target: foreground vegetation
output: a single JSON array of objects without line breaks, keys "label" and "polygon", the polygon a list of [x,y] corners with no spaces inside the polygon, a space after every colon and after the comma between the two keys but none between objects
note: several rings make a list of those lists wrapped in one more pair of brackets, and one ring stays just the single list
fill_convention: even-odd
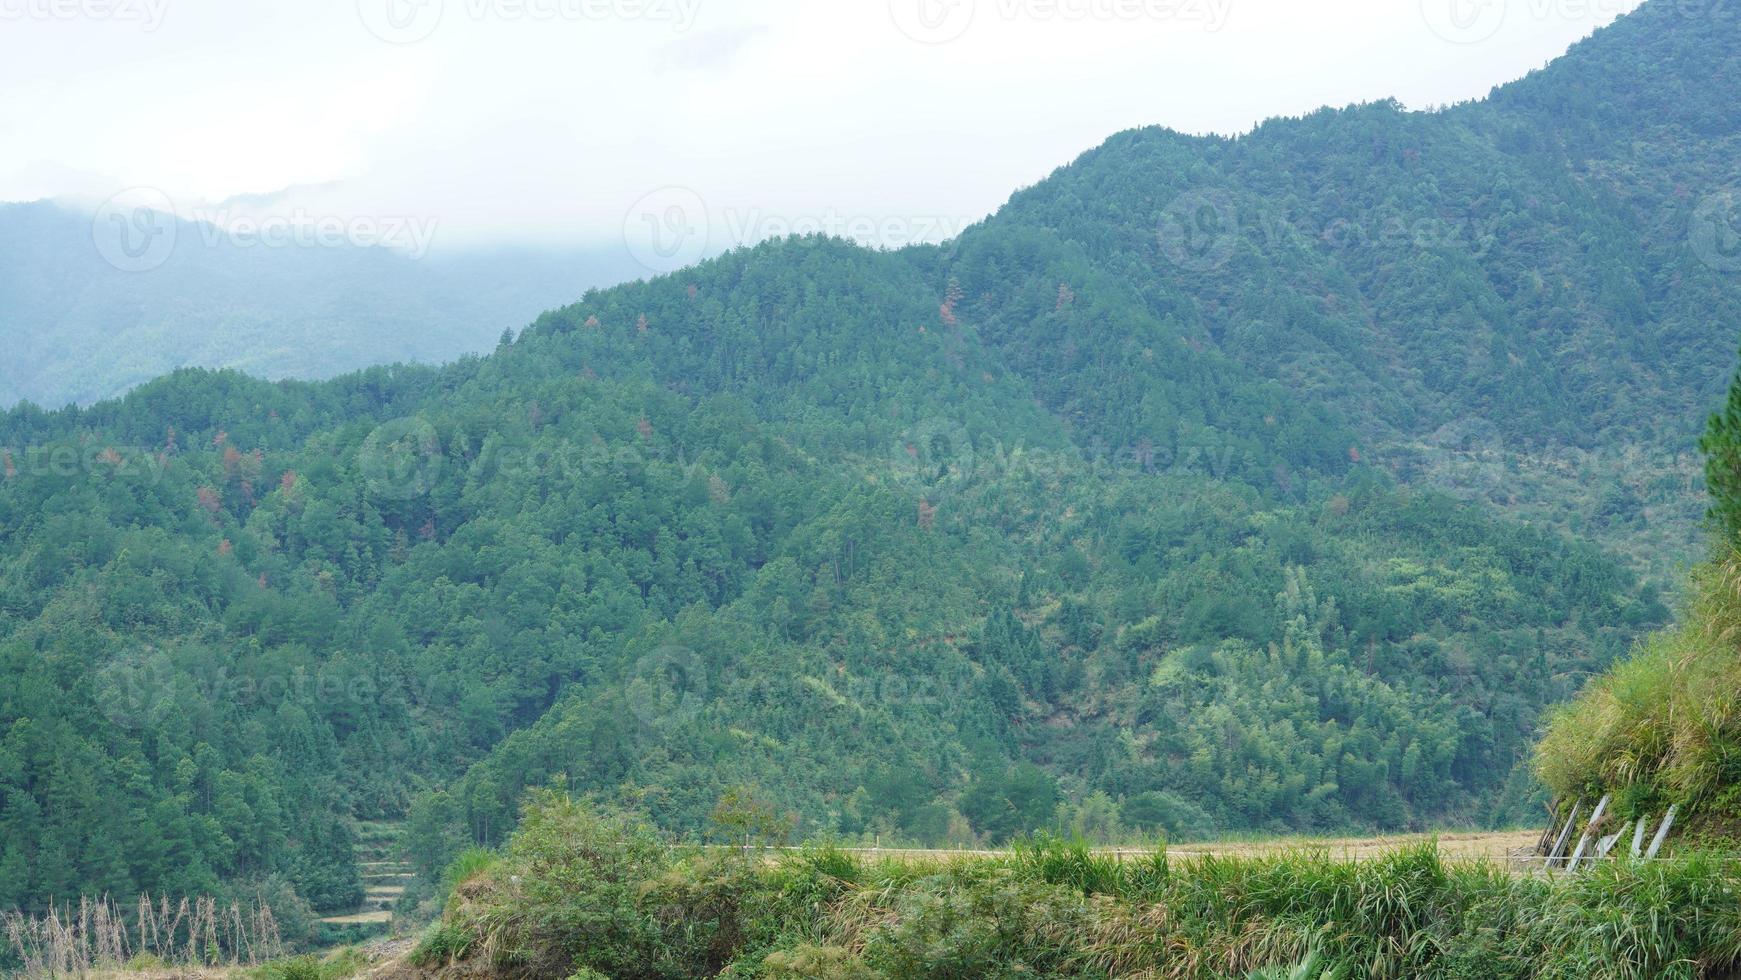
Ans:
[{"label": "foreground vegetation", "polygon": [[1261,859],[1170,861],[1164,850],[1122,863],[1078,845],[1044,841],[1020,845],[1011,855],[944,862],[868,861],[823,846],[782,857],[674,849],[645,824],[546,791],[531,798],[518,834],[500,856],[473,855],[456,873],[445,917],[423,940],[413,959],[427,970],[458,963],[510,976],[674,980],[717,976],[825,980],[889,978],[1234,978],[1311,963],[1309,975],[1354,978],[1652,978],[1710,976],[1741,962],[1741,859],[1692,854],[1650,864],[1609,864],[1571,880],[1512,875],[1489,864],[1446,865],[1431,847],[1412,848],[1366,864],[1338,863],[1311,853]]},{"label": "foreground vegetation", "polygon": [[1728,839],[1741,836],[1741,613],[1741,378],[1737,378],[1724,408],[1711,418],[1704,440],[1716,554],[1693,575],[1686,617],[1676,628],[1652,637],[1631,657],[1591,683],[1576,701],[1557,712],[1537,753],[1537,769],[1565,806],[1611,793],[1615,799],[1613,811],[1622,821],[1662,813],[1671,804],[1680,805],[1695,833]]}]

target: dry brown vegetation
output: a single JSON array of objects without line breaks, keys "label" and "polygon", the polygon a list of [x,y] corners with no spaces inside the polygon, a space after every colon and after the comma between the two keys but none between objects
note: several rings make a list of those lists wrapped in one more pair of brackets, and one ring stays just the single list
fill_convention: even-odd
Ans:
[{"label": "dry brown vegetation", "polygon": [[86,976],[127,967],[171,972],[178,976],[194,975],[212,967],[262,964],[286,952],[274,914],[268,905],[246,910],[236,903],[221,909],[213,898],[169,900],[141,896],[136,909],[125,910],[109,899],[81,899],[77,905],[58,906],[37,917],[12,912],[0,916],[0,924],[18,975],[28,978]]}]

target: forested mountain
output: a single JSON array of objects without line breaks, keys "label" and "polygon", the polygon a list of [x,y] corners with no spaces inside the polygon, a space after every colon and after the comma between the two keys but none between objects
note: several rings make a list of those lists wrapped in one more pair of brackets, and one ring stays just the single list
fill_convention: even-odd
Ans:
[{"label": "forested mountain", "polygon": [[[210,225],[161,217],[161,245],[76,208],[45,202],[0,205],[0,335],[8,354],[0,363],[0,408],[26,400],[51,408],[96,402],[181,367],[234,368],[264,378],[323,379],[377,364],[411,361],[434,364],[491,348],[504,329],[517,329],[543,311],[560,307],[588,288],[630,279],[638,271],[606,250],[524,249],[438,249],[426,255],[370,244],[338,244],[282,235],[224,233]],[[140,250],[137,264],[126,258],[123,235],[133,235],[132,249],[163,248],[163,255]],[[439,227],[422,227],[420,233],[435,237]]]},{"label": "forested mountain", "polygon": [[[1673,456],[1728,373],[1741,287],[1693,221],[1723,189],[1735,126],[1732,19],[1692,18],[1660,0],[1486,102],[1427,114],[1379,104],[1269,124],[1235,141],[1150,131],[1119,135],[947,246],[878,253],[820,237],[766,243],[664,278],[590,293],[479,358],[294,384],[185,370],[86,410],[13,410],[0,425],[0,906],[72,894],[276,882],[330,908],[357,896],[350,821],[406,816],[425,873],[468,843],[502,841],[523,788],[556,779],[696,833],[725,792],[743,786],[792,814],[800,831],[924,842],[997,841],[1050,825],[1106,839],[1162,831],[1394,828],[1537,817],[1524,761],[1542,711],[1670,617],[1636,562],[1601,546],[1693,540],[1697,482],[1633,464]],[[1391,218],[1407,228],[1481,229],[1392,240]]]},{"label": "forested mountain", "polygon": [[[1123,133],[1013,201],[995,220],[962,236],[949,267],[971,299],[967,317],[995,336],[1045,337],[1032,329],[1062,283],[1091,301],[1107,329],[1135,333],[1125,357],[1150,349],[1168,363],[1188,365],[1208,351],[1334,410],[1359,435],[1366,457],[1404,477],[1570,528],[1655,564],[1698,557],[1693,525],[1703,500],[1695,445],[1699,418],[1720,398],[1734,357],[1741,220],[1735,165],[1741,110],[1718,93],[1738,72],[1733,15],[1652,2],[1576,48],[1550,68],[1495,91],[1491,99],[1429,114],[1380,103],[1273,121],[1238,139],[1203,139],[1156,129]],[[1077,319],[1038,368],[1068,377],[1096,321]],[[994,285],[1018,270],[1030,287],[1019,297]]]}]

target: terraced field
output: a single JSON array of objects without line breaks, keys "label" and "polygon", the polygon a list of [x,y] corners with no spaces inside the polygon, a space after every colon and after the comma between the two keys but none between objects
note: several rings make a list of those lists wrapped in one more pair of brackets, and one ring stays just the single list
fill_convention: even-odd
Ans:
[{"label": "terraced field", "polygon": [[365,899],[360,907],[347,913],[320,919],[322,925],[333,929],[356,930],[373,933],[390,931],[393,919],[393,909],[415,876],[409,863],[404,860],[401,850],[402,824],[376,822],[359,824],[357,852],[360,858],[359,867],[365,891]]}]

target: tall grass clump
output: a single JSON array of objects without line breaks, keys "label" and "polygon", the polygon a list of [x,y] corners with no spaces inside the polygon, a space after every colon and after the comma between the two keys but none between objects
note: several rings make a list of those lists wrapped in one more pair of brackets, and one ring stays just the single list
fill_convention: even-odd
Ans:
[{"label": "tall grass clump", "polygon": [[1684,625],[1647,640],[1631,657],[1591,683],[1572,703],[1554,713],[1536,755],[1536,771],[1566,806],[1579,797],[1591,801],[1606,793],[1615,793],[1621,819],[1660,813],[1675,802],[1707,827],[1723,827],[1741,818],[1741,553],[1732,550],[1697,571]]},{"label": "tall grass clump", "polygon": [[348,980],[368,968],[368,960],[356,947],[345,947],[323,956],[309,954],[270,962],[246,971],[241,975],[247,980]]},{"label": "tall grass clump", "polygon": [[285,948],[274,913],[268,905],[245,908],[239,904],[221,905],[211,897],[172,901],[141,896],[136,908],[124,908],[108,899],[81,899],[77,905],[55,906],[39,916],[14,912],[0,915],[0,934],[4,934],[8,974],[32,978],[75,976],[120,969],[135,962],[177,968],[254,966],[284,955]]},{"label": "tall grass clump", "polygon": [[449,895],[457,888],[472,880],[485,872],[497,862],[498,856],[492,851],[480,848],[470,848],[459,853],[443,871],[442,880],[443,895]]},{"label": "tall grass clump", "polygon": [[1126,883],[1124,863],[1116,856],[1096,852],[1082,839],[1069,841],[1042,835],[1032,839],[1016,841],[1010,861],[1017,874],[1028,879],[1053,885],[1065,885],[1089,895],[1102,894],[1124,894]]}]

